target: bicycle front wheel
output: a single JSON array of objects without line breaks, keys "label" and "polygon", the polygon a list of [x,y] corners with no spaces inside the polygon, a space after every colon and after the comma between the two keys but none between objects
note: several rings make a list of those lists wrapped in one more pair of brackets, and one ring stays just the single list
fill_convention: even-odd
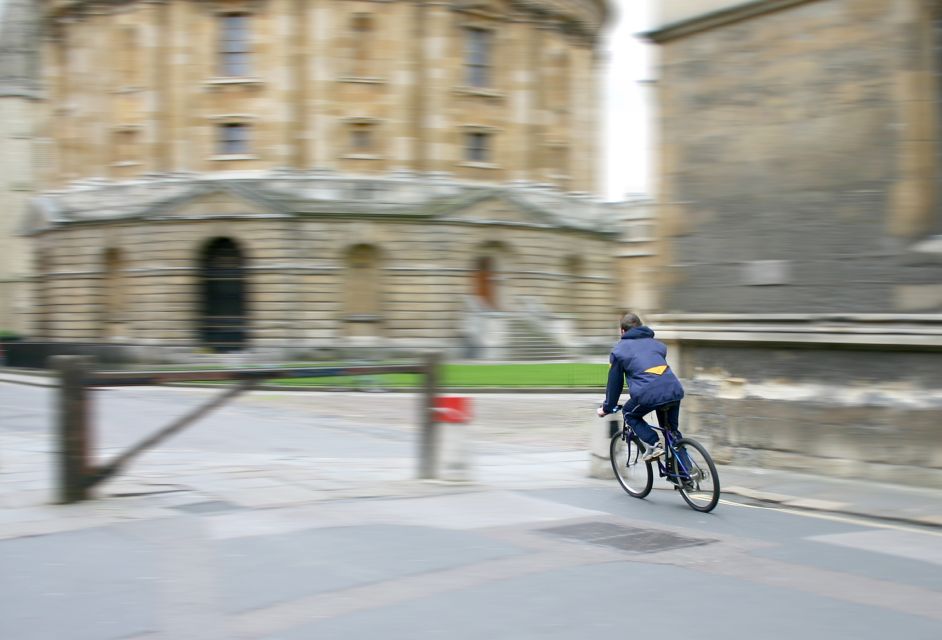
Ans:
[{"label": "bicycle front wheel", "polygon": [[708,512],[714,509],[718,502],[720,495],[720,483],[714,462],[705,448],[697,441],[687,438],[681,438],[675,445],[676,453],[671,459],[672,469],[676,479],[677,487],[683,498],[691,508],[701,512]]},{"label": "bicycle front wheel", "polygon": [[610,459],[616,477],[619,483],[628,494],[637,498],[644,498],[650,493],[653,483],[652,463],[642,461],[642,448],[636,437],[631,437],[627,442],[620,432],[612,438],[610,446]]}]

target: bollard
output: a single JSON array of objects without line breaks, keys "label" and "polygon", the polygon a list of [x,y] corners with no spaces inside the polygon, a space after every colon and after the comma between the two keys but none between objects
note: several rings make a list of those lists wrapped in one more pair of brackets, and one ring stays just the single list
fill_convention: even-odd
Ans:
[{"label": "bollard", "polygon": [[610,479],[614,477],[610,459],[610,448],[611,438],[620,430],[623,418],[621,412],[600,418],[594,415],[587,419],[592,421],[590,425],[590,465],[589,474],[591,478]]},{"label": "bollard", "polygon": [[435,409],[437,421],[445,426],[440,427],[441,459],[440,479],[459,482],[470,480],[470,452],[468,426],[472,418],[471,399],[467,397],[455,396],[443,396],[435,399]]},{"label": "bollard", "polygon": [[57,501],[63,505],[88,499],[90,477],[92,473],[90,454],[91,448],[90,437],[89,400],[86,386],[92,363],[90,358],[78,356],[56,356],[52,358],[52,366],[59,374],[60,384],[57,408]]},{"label": "bollard", "polygon": [[435,405],[435,399],[438,391],[441,359],[441,354],[434,352],[425,355],[423,369],[425,378],[423,391],[420,404],[420,414],[422,418],[422,425],[419,440],[419,479],[437,479],[438,467],[438,453],[439,443]]}]

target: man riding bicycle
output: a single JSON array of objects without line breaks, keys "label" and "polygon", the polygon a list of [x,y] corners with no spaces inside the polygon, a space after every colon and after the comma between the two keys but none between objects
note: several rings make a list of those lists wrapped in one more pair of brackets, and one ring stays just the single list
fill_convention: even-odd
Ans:
[{"label": "man riding bicycle", "polygon": [[644,416],[661,407],[670,427],[676,430],[679,424],[680,401],[684,396],[683,387],[666,362],[667,348],[663,343],[654,339],[654,331],[643,325],[638,315],[628,311],[620,322],[621,340],[612,348],[605,401],[597,412],[601,418],[615,411],[627,378],[630,398],[622,408],[626,421],[645,447],[643,461],[653,460],[664,454],[664,450],[654,429],[644,420]]}]

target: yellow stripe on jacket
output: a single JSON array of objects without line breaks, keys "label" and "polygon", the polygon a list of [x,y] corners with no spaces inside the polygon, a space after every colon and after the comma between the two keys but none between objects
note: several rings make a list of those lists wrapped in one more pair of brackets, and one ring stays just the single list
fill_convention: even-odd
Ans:
[{"label": "yellow stripe on jacket", "polygon": [[659,365],[645,370],[644,373],[650,373],[658,375],[661,375],[668,369],[668,365]]}]

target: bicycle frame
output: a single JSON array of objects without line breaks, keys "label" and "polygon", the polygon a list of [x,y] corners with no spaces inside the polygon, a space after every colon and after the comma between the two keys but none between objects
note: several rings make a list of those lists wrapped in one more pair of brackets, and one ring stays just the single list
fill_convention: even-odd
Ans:
[{"label": "bicycle frame", "polygon": [[[691,478],[689,464],[684,462],[683,456],[679,456],[676,443],[679,438],[676,430],[668,427],[650,425],[653,429],[662,433],[665,444],[665,454],[663,458],[656,459],[659,477],[665,478],[678,485]],[[630,447],[633,437],[637,441],[641,441],[623,416],[624,423],[622,431],[622,437]],[[676,459],[680,473],[672,473],[669,459]],[[636,443],[639,450],[638,455],[641,453],[640,448]]]}]

